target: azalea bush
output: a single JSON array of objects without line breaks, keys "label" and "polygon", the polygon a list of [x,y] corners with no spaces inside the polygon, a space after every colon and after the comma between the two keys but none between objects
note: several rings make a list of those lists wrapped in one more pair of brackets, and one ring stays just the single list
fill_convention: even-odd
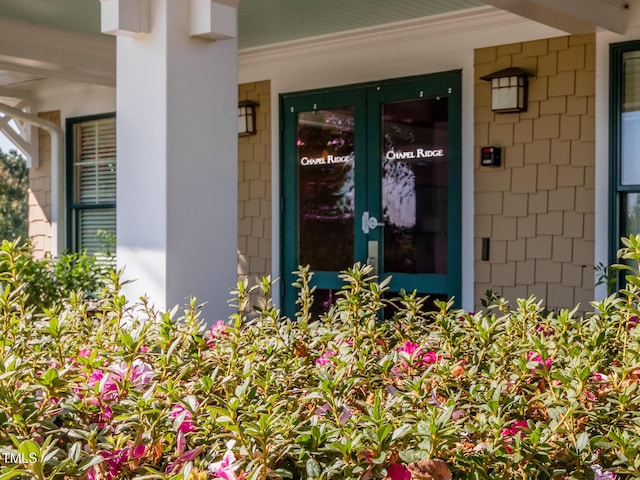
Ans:
[{"label": "azalea bush", "polygon": [[[435,311],[425,308],[428,300],[403,291],[390,300],[386,282],[378,283],[369,266],[356,265],[341,275],[345,283],[332,310],[319,318],[312,316],[313,296],[308,269],[298,270],[298,312],[294,319],[283,318],[271,300],[271,281],[267,278],[258,286],[262,299],[250,320],[244,316],[251,288],[240,282],[235,291],[235,313],[230,319],[210,321],[206,328],[195,299],[181,311],[160,312],[143,300],[132,305],[122,296],[120,276],[113,273],[91,308],[80,290],[43,309],[27,302],[27,288],[14,273],[25,252],[6,242],[0,250],[0,479],[215,479],[238,480],[293,479],[317,480],[344,479],[623,479],[640,477],[640,312],[638,308],[640,281],[637,270],[629,271],[627,288],[595,305],[593,312],[581,318],[569,310],[549,314],[535,298],[520,300],[513,306],[495,297],[482,312],[470,313],[452,308],[453,302],[435,302]],[[640,236],[627,239],[621,255],[629,262],[640,260]],[[393,318],[382,319],[383,312],[393,312]]]},{"label": "azalea bush", "polygon": [[0,264],[0,273],[3,283],[16,287],[20,286],[26,296],[23,299],[26,306],[34,306],[39,310],[52,306],[79,289],[83,291],[86,299],[96,298],[98,292],[106,285],[109,272],[113,265],[112,257],[107,253],[100,258],[83,252],[76,253],[64,252],[58,257],[54,258],[48,255],[42,258],[35,258],[32,247],[29,243],[20,243],[19,239],[11,242],[7,241],[2,244],[0,248],[5,259]]}]

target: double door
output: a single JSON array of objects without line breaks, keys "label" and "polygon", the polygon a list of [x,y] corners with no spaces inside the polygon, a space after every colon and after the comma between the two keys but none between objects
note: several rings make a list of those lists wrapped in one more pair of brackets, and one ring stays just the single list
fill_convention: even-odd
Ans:
[{"label": "double door", "polygon": [[341,286],[338,273],[358,262],[372,264],[380,278],[391,276],[390,291],[408,290],[439,297],[459,296],[461,278],[461,112],[460,71],[318,91],[289,94],[281,96],[282,132],[282,238],[283,308],[289,316],[295,311],[296,290],[291,287],[297,265],[309,265],[314,274],[316,308],[327,309]]}]

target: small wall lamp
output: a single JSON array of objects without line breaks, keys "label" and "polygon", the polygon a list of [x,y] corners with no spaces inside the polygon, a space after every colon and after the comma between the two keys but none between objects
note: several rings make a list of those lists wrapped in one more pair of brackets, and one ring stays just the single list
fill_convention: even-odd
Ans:
[{"label": "small wall lamp", "polygon": [[246,136],[256,134],[256,108],[259,104],[258,102],[247,100],[239,101],[238,108],[238,136]]},{"label": "small wall lamp", "polygon": [[492,110],[499,113],[525,112],[527,108],[528,84],[528,77],[532,75],[519,68],[509,68],[481,77],[481,79],[491,82],[492,102]]}]

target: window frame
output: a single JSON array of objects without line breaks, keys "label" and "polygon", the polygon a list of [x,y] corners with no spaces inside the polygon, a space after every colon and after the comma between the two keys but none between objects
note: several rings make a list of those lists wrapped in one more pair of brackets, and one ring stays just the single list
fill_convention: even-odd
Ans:
[{"label": "window frame", "polygon": [[[66,151],[65,174],[66,186],[65,191],[66,203],[66,249],[73,253],[78,253],[80,244],[77,212],[88,210],[96,210],[117,209],[117,202],[85,203],[75,203],[75,170],[76,146],[75,127],[80,124],[107,119],[116,119],[116,112],[109,112],[100,114],[66,118]],[[116,177],[117,175],[117,152],[116,154]]]}]

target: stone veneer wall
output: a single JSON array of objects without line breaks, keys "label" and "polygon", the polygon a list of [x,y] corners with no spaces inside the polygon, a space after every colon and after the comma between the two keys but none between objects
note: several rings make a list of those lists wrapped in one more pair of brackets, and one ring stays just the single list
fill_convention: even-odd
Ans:
[{"label": "stone veneer wall", "polygon": [[[40,258],[51,251],[51,237],[52,233],[50,220],[51,214],[51,136],[46,130],[38,129],[39,153],[39,167],[29,169],[28,210],[28,236],[32,243],[35,256]],[[38,116],[59,125],[61,121],[60,111],[41,112]]]},{"label": "stone veneer wall", "polygon": [[271,114],[270,81],[252,83],[239,85],[239,100],[252,100],[260,103],[256,110],[257,118],[257,134],[239,138],[238,229],[238,280],[248,279],[250,286],[259,283],[260,279],[271,272],[271,247],[272,243],[271,226]]},{"label": "stone veneer wall", "polygon": [[[580,302],[582,310],[587,309],[594,292],[594,183],[595,145],[595,35],[564,37],[478,49],[475,53],[475,301],[477,306],[488,288],[501,294],[514,304],[516,298],[526,298],[533,294],[549,309],[569,308]],[[491,110],[490,84],[479,77],[508,67],[520,67],[536,76],[530,78],[528,112],[495,115]],[[502,167],[479,167],[480,146],[503,147]],[[481,261],[481,244],[484,237],[490,238],[490,260]]]}]

